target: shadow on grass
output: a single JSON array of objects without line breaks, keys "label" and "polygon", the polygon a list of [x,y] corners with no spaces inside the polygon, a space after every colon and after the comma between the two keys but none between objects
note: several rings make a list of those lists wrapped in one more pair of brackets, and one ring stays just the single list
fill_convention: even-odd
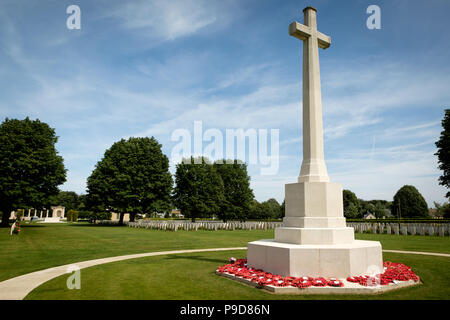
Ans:
[{"label": "shadow on grass", "polygon": [[227,260],[222,259],[218,259],[208,258],[204,256],[198,256],[200,255],[193,256],[173,255],[170,255],[165,257],[165,259],[169,260],[173,260],[186,259],[200,261],[208,262],[212,262],[220,264],[226,264],[228,263]]},{"label": "shadow on grass", "polygon": [[29,224],[21,224],[21,227],[26,228],[44,228],[48,226],[44,225],[30,224]]}]

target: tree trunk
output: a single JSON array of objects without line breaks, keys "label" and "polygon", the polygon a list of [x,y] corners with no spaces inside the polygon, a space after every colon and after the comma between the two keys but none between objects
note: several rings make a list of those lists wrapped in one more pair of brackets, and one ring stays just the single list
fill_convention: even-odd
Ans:
[{"label": "tree trunk", "polygon": [[136,213],[130,213],[130,222],[134,222],[135,220]]},{"label": "tree trunk", "polygon": [[122,212],[120,214],[119,223],[117,224],[122,225],[123,225],[124,214],[126,213]]}]

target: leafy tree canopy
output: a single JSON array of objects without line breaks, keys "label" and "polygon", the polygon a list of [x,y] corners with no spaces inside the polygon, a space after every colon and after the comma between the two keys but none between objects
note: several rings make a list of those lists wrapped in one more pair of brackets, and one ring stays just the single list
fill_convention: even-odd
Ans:
[{"label": "leafy tree canopy", "polygon": [[60,191],[58,194],[49,198],[49,203],[47,207],[59,205],[64,206],[67,213],[70,210],[74,210],[78,209],[80,205],[80,201],[79,197],[77,193],[72,191]]},{"label": "leafy tree canopy", "polygon": [[234,219],[238,219],[243,221],[248,217],[250,209],[250,204],[254,197],[252,189],[250,187],[250,178],[247,172],[247,165],[236,160],[232,161],[228,161],[222,160],[222,161],[214,163],[214,167],[223,181],[225,201],[223,201],[218,217],[224,221]]},{"label": "leafy tree canopy", "polygon": [[[444,130],[441,132],[440,139],[436,143],[438,151],[434,154],[438,157],[439,169],[443,171],[443,175],[439,177],[439,184],[440,184],[448,188],[450,187],[450,109],[446,109],[444,118],[442,121],[442,126]],[[450,192],[447,192],[446,197],[450,199]]]},{"label": "leafy tree canopy", "polygon": [[409,217],[429,217],[428,207],[425,200],[418,190],[413,186],[409,185],[405,185],[397,191],[397,192],[394,196],[394,200],[392,205],[393,213],[395,216],[404,218]]},{"label": "leafy tree canopy", "polygon": [[215,166],[212,165],[207,158],[203,157],[195,158],[191,157],[190,159],[184,159],[181,163],[177,164],[176,169],[175,178],[176,186],[173,193],[173,201],[175,205],[181,212],[184,216],[190,218],[194,221],[198,218],[207,218],[216,215],[218,216],[226,201],[223,181]]},{"label": "leafy tree canopy", "polygon": [[[58,186],[66,181],[66,170],[64,166],[62,157],[58,155],[55,145],[58,139],[54,130],[45,123],[38,120],[30,120],[27,116],[25,120],[10,119],[6,118],[0,126],[0,209],[7,217],[12,210],[20,208],[42,208],[51,196],[58,194]],[[8,226],[8,218],[3,218],[1,226]]]},{"label": "leafy tree canopy", "polygon": [[361,208],[360,202],[356,195],[352,191],[344,189],[343,192],[343,198],[344,216],[347,218],[356,218],[360,214]]},{"label": "leafy tree canopy", "polygon": [[130,213],[130,220],[133,221],[136,213],[163,212],[171,208],[171,201],[170,196],[173,182],[169,169],[169,159],[162,153],[161,146],[154,137],[133,138],[123,139],[115,143],[105,152],[104,156],[97,164],[87,182],[88,192],[86,202],[88,209],[98,212],[104,212],[108,210],[120,212],[120,223],[122,223],[124,213]]}]

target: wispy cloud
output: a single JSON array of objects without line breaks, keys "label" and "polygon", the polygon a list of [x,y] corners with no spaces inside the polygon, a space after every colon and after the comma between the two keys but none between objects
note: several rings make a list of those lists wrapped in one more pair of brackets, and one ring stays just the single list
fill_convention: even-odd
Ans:
[{"label": "wispy cloud", "polygon": [[[86,178],[107,147],[122,137],[154,135],[163,144],[164,152],[170,154],[172,131],[178,128],[192,129],[195,120],[202,120],[204,128],[217,128],[224,133],[227,128],[280,128],[280,170],[277,176],[259,176],[259,167],[250,167],[256,197],[261,201],[273,196],[282,202],[285,184],[295,182],[301,165],[301,100],[300,45],[287,40],[286,26],[290,21],[282,21],[283,10],[298,13],[298,3],[266,4],[238,1],[176,0],[80,1],[83,23],[81,32],[68,31],[65,27],[65,5],[58,2],[58,10],[52,1],[26,5],[20,1],[6,0],[0,6],[0,59],[1,91],[0,108],[2,116],[39,118],[53,126],[60,137],[58,147],[69,169],[69,180],[63,188],[84,192]],[[443,199],[444,189],[437,184],[438,172],[434,144],[439,135],[442,110],[450,100],[450,76],[446,46],[448,42],[430,33],[437,47],[408,52],[408,57],[396,53],[394,47],[376,53],[370,39],[365,42],[360,29],[355,31],[360,37],[359,58],[350,60],[346,50],[321,56],[321,69],[326,160],[331,178],[356,192],[359,197],[391,199],[397,188],[406,183],[415,184],[430,202]],[[347,29],[346,18],[336,25],[336,33]],[[423,31],[441,29],[431,23],[422,27]],[[393,32],[382,39],[398,43]],[[342,47],[354,40],[342,37]],[[442,19],[439,26],[448,26],[448,19]],[[326,10],[322,10],[321,21],[326,21]],[[397,29],[402,38],[408,29]],[[410,28],[409,16],[404,28]],[[388,47],[387,41],[379,46]]]},{"label": "wispy cloud", "polygon": [[120,4],[107,11],[104,16],[113,18],[118,20],[124,28],[131,29],[140,29],[147,33],[148,38],[156,37],[165,40],[170,40],[191,35],[205,29],[208,27],[216,30],[225,27],[233,17],[231,10],[234,2],[228,1],[186,0],[173,0],[169,1],[161,0],[130,0]]}]

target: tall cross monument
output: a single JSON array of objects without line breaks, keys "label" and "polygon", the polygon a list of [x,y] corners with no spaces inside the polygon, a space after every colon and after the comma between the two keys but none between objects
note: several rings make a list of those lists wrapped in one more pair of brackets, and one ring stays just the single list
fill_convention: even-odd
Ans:
[{"label": "tall cross monument", "polygon": [[299,177],[298,182],[309,181],[313,181],[328,182],[329,180],[324,159],[321,92],[318,48],[327,49],[331,43],[331,39],[317,30],[316,11],[314,8],[308,7],[304,9],[304,15],[305,25],[295,22],[291,23],[289,27],[289,34],[303,41],[303,160]]},{"label": "tall cross monument", "polygon": [[331,45],[331,38],[318,31],[316,18],[317,10],[311,7],[304,8],[304,25],[294,21],[289,27],[289,34],[303,41],[303,158],[298,182],[285,185],[285,216],[283,226],[275,229],[275,239],[261,240],[248,243],[247,257],[249,266],[269,272],[286,276],[343,277],[363,275],[371,271],[382,272],[382,251],[380,242],[355,240],[353,228],[347,227],[343,212],[342,185],[331,182],[328,176],[324,158],[322,112],[319,60],[319,48],[326,49]]}]

